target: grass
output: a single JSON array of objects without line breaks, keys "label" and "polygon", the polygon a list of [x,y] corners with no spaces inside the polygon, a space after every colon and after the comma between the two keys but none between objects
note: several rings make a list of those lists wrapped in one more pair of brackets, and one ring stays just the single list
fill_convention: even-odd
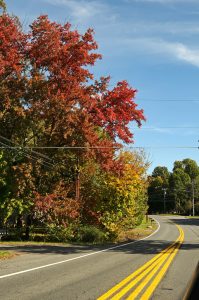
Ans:
[{"label": "grass", "polygon": [[19,246],[17,245],[21,246],[25,246],[38,245],[42,245],[40,246],[45,245],[53,246],[60,245],[65,245],[70,243],[56,242],[46,242],[28,241],[2,241],[1,240],[0,245],[9,245],[16,246],[14,245]]},{"label": "grass", "polygon": [[159,214],[157,215],[164,216],[182,216],[182,215],[175,213],[177,214],[171,213],[166,213],[168,214],[164,213],[166,214]]},{"label": "grass", "polygon": [[135,240],[143,238],[148,236],[154,232],[157,228],[157,223],[153,220],[149,218],[149,220],[148,221],[144,220],[140,225],[135,228],[128,230],[126,230],[120,233],[117,239],[117,242],[124,242],[130,240]]},{"label": "grass", "polygon": [[7,259],[12,257],[16,254],[12,253],[11,253],[7,251],[0,251],[0,260],[3,259]]}]

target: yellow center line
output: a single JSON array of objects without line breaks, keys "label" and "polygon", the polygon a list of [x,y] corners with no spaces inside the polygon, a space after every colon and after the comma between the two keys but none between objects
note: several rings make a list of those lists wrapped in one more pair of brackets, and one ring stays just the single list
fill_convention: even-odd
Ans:
[{"label": "yellow center line", "polygon": [[[177,225],[177,226],[179,230],[180,234],[177,240],[171,245],[162,251],[157,255],[123,280],[97,299],[97,300],[101,300],[112,299],[117,300],[119,299],[131,290],[133,286],[134,286],[145,277],[151,270],[151,273],[147,276],[148,280],[146,279],[145,278],[144,283],[141,283],[135,290],[138,295],[138,290],[140,291],[139,292],[146,286],[151,279],[157,272],[165,261],[168,259],[169,255],[173,258],[177,252],[175,250],[179,248],[180,247],[180,243],[182,243],[184,236],[182,229]],[[131,294],[129,298],[127,299],[134,299]],[[111,297],[114,293],[118,292],[115,296]],[[152,290],[150,289],[151,290],[147,292],[149,293]],[[155,281],[154,285],[155,284],[157,286]],[[132,281],[130,280],[135,279]]]},{"label": "yellow center line", "polygon": [[142,296],[142,300],[146,300],[150,299],[151,296],[154,291],[164,276],[170,265],[177,253],[184,240],[184,233],[180,226],[176,225],[178,228],[178,229],[182,231],[181,239],[180,240],[173,252],[163,267],[154,279],[153,281]]},{"label": "yellow center line", "polygon": [[[175,246],[171,247],[166,253],[162,254],[164,255],[157,260],[159,261],[157,261],[148,268],[140,275],[134,280],[131,282],[124,288],[115,296],[110,299],[118,300],[132,289],[135,285],[139,283],[139,281],[143,280],[141,283],[131,295],[131,298],[126,298],[129,299],[134,299],[142,290],[145,286],[159,269],[166,260],[170,254],[173,250]],[[149,273],[149,274],[147,277],[146,275]]]},{"label": "yellow center line", "polygon": [[119,290],[124,286],[131,280],[137,276],[147,268],[149,267],[156,261],[169,249],[174,245],[172,244],[150,260],[141,267],[127,277],[123,280],[117,284],[111,289],[104,294],[98,298],[96,299],[99,300],[105,300],[109,298],[112,295]]},{"label": "yellow center line", "polygon": [[[174,244],[172,244],[170,248],[165,251],[161,257],[157,260],[134,280],[131,282],[118,293],[113,297],[110,299],[114,300],[118,300],[127,293],[137,284],[144,278],[145,278],[141,283],[131,295],[131,298],[127,298],[130,299],[134,299],[142,290],[145,286],[159,269],[162,265],[167,259],[168,257],[172,252],[175,248],[180,236],[179,237]],[[146,278],[146,276],[149,272],[149,274]]]},{"label": "yellow center line", "polygon": [[[136,298],[145,287],[150,281],[159,270],[171,254],[171,250],[165,254],[165,256],[161,259],[160,263],[157,264],[149,274],[141,283],[130,295],[127,299],[127,300],[131,300],[136,299]],[[175,248],[172,249],[174,252],[175,250]],[[130,290],[129,288],[128,292]],[[143,297],[142,298],[143,300]]]},{"label": "yellow center line", "polygon": [[[137,277],[127,285],[119,292],[114,296],[110,299],[114,300],[118,300],[127,293],[137,284],[149,273],[151,274],[150,272],[157,266],[159,266],[161,261],[163,261],[162,263],[164,262],[165,258],[164,257],[162,258],[161,256],[160,260],[157,261],[153,264]],[[148,276],[147,277],[148,279]]]}]

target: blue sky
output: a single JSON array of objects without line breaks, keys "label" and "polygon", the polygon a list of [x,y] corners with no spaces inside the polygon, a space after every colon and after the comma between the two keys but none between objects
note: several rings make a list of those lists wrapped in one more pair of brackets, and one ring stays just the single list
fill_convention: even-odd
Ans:
[{"label": "blue sky", "polygon": [[136,100],[140,108],[144,109],[147,120],[142,129],[136,129],[132,124],[131,128],[135,135],[135,146],[146,147],[146,152],[151,163],[150,172],[157,165],[165,165],[171,170],[174,161],[183,159],[188,157],[194,159],[199,163],[199,149],[179,148],[174,147],[197,147],[199,136],[199,119],[198,115],[199,109],[199,0],[63,0],[7,0],[8,11],[19,16],[25,29],[39,14],[48,14],[51,19],[63,23],[69,21],[73,27],[83,33],[89,26],[95,30],[95,38],[99,45],[99,51],[103,56],[103,60],[98,63],[93,71],[96,76],[111,75],[111,85],[125,78],[132,86],[138,90]]}]

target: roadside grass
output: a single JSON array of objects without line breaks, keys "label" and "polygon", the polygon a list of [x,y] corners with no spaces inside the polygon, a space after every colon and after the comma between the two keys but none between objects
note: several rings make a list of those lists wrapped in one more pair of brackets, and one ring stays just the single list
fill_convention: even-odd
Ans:
[{"label": "roadside grass", "polygon": [[[176,214],[159,214],[157,215],[164,216],[181,216],[181,217],[184,215]],[[199,216],[184,216],[185,218],[190,219],[199,219]]]},{"label": "roadside grass", "polygon": [[12,257],[16,254],[6,251],[0,251],[0,260],[3,259],[7,259]]},{"label": "roadside grass", "polygon": [[156,222],[152,219],[150,217],[147,221],[146,218],[140,225],[132,229],[122,231],[119,235],[116,241],[117,242],[123,242],[131,240],[138,240],[138,239],[146,237],[153,233],[157,228],[158,226]]},{"label": "roadside grass", "polygon": [[68,245],[71,243],[57,242],[46,242],[40,241],[42,242],[32,241],[0,241],[0,245],[4,245],[17,246],[25,246],[38,245],[42,246],[43,245],[55,246],[60,245],[58,246],[64,245],[64,246],[68,244]]},{"label": "roadside grass", "polygon": [[172,213],[174,214],[170,213],[165,214],[167,213],[163,214],[157,214],[160,216],[183,216],[179,214],[176,214]]}]

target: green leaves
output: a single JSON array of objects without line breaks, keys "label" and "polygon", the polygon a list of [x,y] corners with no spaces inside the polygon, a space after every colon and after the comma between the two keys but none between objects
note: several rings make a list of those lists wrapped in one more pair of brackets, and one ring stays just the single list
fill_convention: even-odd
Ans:
[{"label": "green leaves", "polygon": [[149,196],[149,201],[150,211],[155,212],[163,212],[165,206],[167,212],[174,211],[178,213],[186,214],[190,214],[191,212],[193,193],[193,187],[196,206],[197,207],[197,202],[199,202],[199,168],[196,161],[187,158],[181,161],[175,161],[174,163],[173,172],[169,173],[166,167],[156,167],[153,172],[150,178],[150,185],[148,190]]},{"label": "green leaves", "polygon": [[[84,223],[94,223],[107,228],[114,227],[114,221],[130,220],[136,215],[142,216],[146,210],[146,180],[145,176],[146,166],[143,158],[137,154],[124,152],[118,157],[115,149],[122,148],[117,140],[127,143],[132,142],[133,134],[129,128],[130,122],[134,122],[140,127],[145,119],[143,110],[138,108],[134,100],[136,92],[126,81],[120,81],[110,90],[109,85],[110,77],[103,77],[99,80],[95,79],[90,68],[101,58],[101,54],[96,53],[98,46],[94,38],[93,30],[89,29],[81,35],[77,30],[72,30],[69,22],[63,25],[52,21],[46,16],[40,16],[32,23],[28,34],[24,32],[17,18],[3,13],[0,17],[0,142],[5,148],[6,157],[0,156],[0,203],[4,216],[4,220],[12,219],[15,224],[17,218],[33,212],[32,208],[34,202],[34,215],[42,222],[66,226],[78,218]],[[5,8],[5,3],[1,0],[0,7]],[[32,149],[37,147],[39,151]]]}]

